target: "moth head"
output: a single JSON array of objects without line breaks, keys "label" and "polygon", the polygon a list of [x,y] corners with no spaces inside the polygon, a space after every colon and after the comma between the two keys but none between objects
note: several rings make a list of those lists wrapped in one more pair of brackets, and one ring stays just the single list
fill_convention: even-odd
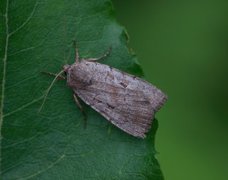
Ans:
[{"label": "moth head", "polygon": [[64,73],[65,71],[67,73],[70,67],[71,66],[67,64],[63,66]]}]

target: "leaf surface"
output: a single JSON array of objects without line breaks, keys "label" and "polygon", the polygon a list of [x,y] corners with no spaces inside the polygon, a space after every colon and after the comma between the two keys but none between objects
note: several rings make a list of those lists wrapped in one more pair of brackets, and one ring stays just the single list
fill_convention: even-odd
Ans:
[{"label": "leaf surface", "polygon": [[143,140],[128,135],[112,125],[99,114],[83,103],[87,116],[86,129],[82,114],[74,102],[71,89],[66,86],[66,82],[61,80],[55,83],[41,112],[38,112],[46,91],[54,77],[43,75],[43,71],[58,73],[64,64],[72,64],[74,60],[74,49],[71,41],[76,40],[81,57],[97,57],[103,54],[108,48],[112,47],[111,55],[102,62],[135,75],[142,76],[142,70],[138,64],[135,56],[130,53],[127,47],[127,36],[125,30],[116,22],[112,5],[110,0],[94,0],[90,1],[80,0],[71,0],[67,1],[57,0],[22,0],[18,1],[0,0],[0,40],[1,44],[0,48],[1,110],[0,121],[1,129],[1,178],[6,180],[19,179],[111,179],[150,179],[159,180],[163,178],[159,165],[155,157],[154,137],[158,122],[154,120],[152,129],[147,138]]}]

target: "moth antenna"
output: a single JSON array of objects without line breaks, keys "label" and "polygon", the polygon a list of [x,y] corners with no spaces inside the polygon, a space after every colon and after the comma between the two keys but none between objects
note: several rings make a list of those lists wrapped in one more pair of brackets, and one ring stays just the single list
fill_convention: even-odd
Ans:
[{"label": "moth antenna", "polygon": [[60,77],[61,77],[62,73],[66,72],[63,70],[59,72],[55,77],[50,85],[46,91],[45,96],[44,94],[44,98],[38,112],[39,113],[42,109],[46,100],[47,96],[49,93],[56,80]]},{"label": "moth antenna", "polygon": [[79,59],[80,59],[78,50],[77,45],[77,44],[76,40],[73,40],[73,45],[75,49],[75,62],[78,63],[79,63]]},{"label": "moth antenna", "polygon": [[108,50],[109,51],[107,51],[101,56],[97,58],[89,58],[85,60],[87,61],[94,62],[99,61],[105,58],[110,55],[112,48],[111,46]]},{"label": "moth antenna", "polygon": [[[49,72],[43,71],[42,72],[42,73],[52,76],[56,77],[57,75],[57,74]],[[58,79],[65,80],[66,78],[64,76],[60,75],[58,78]]]}]

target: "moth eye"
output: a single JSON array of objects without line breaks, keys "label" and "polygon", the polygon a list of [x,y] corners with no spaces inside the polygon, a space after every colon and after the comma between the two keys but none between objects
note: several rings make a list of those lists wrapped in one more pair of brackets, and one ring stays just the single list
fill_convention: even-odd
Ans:
[{"label": "moth eye", "polygon": [[68,71],[70,67],[71,66],[67,64],[63,66],[63,68],[64,72],[68,72]]}]

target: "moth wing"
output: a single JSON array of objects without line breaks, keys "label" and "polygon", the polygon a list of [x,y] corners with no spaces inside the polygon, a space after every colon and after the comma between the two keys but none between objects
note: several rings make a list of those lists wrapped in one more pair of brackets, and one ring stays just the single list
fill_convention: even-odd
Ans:
[{"label": "moth wing", "polygon": [[[110,93],[110,91],[102,90],[96,86],[96,87],[92,86],[87,88],[88,89],[78,91],[77,93],[80,98],[110,121],[115,125],[126,132],[134,136],[145,137],[145,133],[150,129],[152,119],[154,116],[154,111],[148,100],[141,98],[140,100],[137,95],[131,94],[123,94],[117,87],[116,92],[117,94]],[[99,91],[95,94],[94,93],[95,91]]]},{"label": "moth wing", "polygon": [[150,129],[152,121],[154,117],[154,113],[159,110],[166,100],[166,95],[157,88],[151,84],[141,79],[105,65],[97,63],[91,62],[85,62],[82,65],[83,72],[88,75],[87,79],[90,79],[90,84],[80,89],[75,90],[75,92],[80,98],[94,109],[101,114],[112,123],[124,131],[134,136],[144,138],[146,133]]}]

